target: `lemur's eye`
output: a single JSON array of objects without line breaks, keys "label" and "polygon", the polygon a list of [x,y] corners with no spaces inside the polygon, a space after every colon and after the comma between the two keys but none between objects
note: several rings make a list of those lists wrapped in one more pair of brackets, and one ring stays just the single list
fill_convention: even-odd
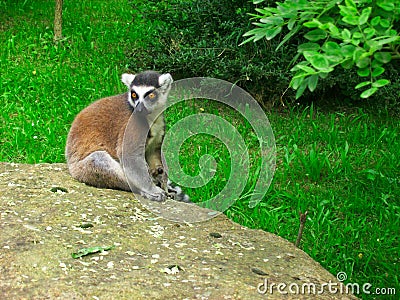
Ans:
[{"label": "lemur's eye", "polygon": [[137,98],[137,94],[134,92],[132,92],[131,96],[134,100],[135,99]]},{"label": "lemur's eye", "polygon": [[156,97],[155,93],[151,93],[147,96],[151,99],[154,99]]}]

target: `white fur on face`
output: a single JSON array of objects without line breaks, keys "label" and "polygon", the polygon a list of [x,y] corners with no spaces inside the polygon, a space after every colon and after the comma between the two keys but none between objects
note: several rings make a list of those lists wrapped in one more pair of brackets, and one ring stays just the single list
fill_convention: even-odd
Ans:
[{"label": "white fur on face", "polygon": [[[133,108],[134,107],[135,107],[141,102],[145,103],[145,101],[144,101],[146,93],[151,92],[149,91],[155,90],[155,87],[151,86],[133,86],[130,93],[131,93],[129,97],[129,101]],[[134,91],[136,93],[138,97],[136,101],[133,100],[131,96],[131,95]],[[147,105],[144,106],[147,107]]]}]

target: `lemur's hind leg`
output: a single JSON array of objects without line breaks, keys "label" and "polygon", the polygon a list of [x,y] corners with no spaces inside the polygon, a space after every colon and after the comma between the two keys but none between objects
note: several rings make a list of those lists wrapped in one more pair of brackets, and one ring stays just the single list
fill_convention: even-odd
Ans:
[{"label": "lemur's hind leg", "polygon": [[111,157],[109,153],[105,151],[95,151],[82,160],[72,163],[70,163],[69,168],[71,175],[75,178],[90,185],[102,188],[109,188],[130,191],[130,188],[127,181],[122,167],[120,163]]}]

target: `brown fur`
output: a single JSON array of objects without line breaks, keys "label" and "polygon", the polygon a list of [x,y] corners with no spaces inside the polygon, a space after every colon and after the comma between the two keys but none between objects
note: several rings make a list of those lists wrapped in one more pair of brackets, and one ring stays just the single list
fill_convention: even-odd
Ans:
[{"label": "brown fur", "polygon": [[[129,181],[136,190],[154,200],[163,200],[153,194],[163,192],[160,188],[156,187],[151,181],[147,164],[138,152],[144,153],[145,145],[136,144],[141,135],[148,133],[148,125],[145,117],[130,118],[133,111],[127,101],[127,94],[125,94],[104,98],[93,103],[79,113],[73,123],[67,139],[66,154],[69,170],[72,176],[78,180],[97,187],[130,190]],[[155,135],[154,139],[147,139],[147,141],[152,140],[150,147],[146,148],[146,157],[150,166],[150,173],[158,175],[157,168],[162,168],[161,151],[162,135],[150,131],[150,136]],[[132,174],[131,178],[127,178],[122,167],[122,150],[124,143],[123,138],[128,121],[135,123],[129,125],[127,134],[130,138],[125,143],[125,147],[135,153],[131,169],[137,169],[138,174]],[[156,120],[155,124],[165,124],[162,117]],[[141,136],[143,141],[147,136]]]},{"label": "brown fur", "polygon": [[80,112],[76,117],[73,123],[68,136],[66,150],[67,160],[73,162],[78,161],[83,159],[91,153],[95,151],[102,150],[108,152],[112,158],[118,161],[121,156],[121,148],[124,132],[129,119],[132,113],[126,100],[126,94],[124,94],[101,99],[93,103]]},{"label": "brown fur", "polygon": [[148,71],[135,75],[126,73],[121,75],[121,80],[128,88],[128,93],[101,99],[93,103],[79,113],[73,123],[67,138],[66,153],[68,167],[72,176],[82,182],[96,187],[131,190],[151,200],[162,201],[168,196],[179,201],[189,202],[189,198],[178,186],[172,186],[168,179],[166,170],[163,169],[161,147],[164,136],[165,126],[163,112],[173,80],[170,74],[162,74],[152,71]]}]

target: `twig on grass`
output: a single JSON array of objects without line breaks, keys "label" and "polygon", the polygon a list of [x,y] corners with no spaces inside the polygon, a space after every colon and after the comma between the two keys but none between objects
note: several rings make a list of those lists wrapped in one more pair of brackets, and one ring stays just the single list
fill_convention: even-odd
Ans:
[{"label": "twig on grass", "polygon": [[297,238],[295,244],[296,247],[298,247],[300,243],[302,236],[307,217],[308,211],[305,211],[305,213],[300,212],[299,214],[300,224]]}]

